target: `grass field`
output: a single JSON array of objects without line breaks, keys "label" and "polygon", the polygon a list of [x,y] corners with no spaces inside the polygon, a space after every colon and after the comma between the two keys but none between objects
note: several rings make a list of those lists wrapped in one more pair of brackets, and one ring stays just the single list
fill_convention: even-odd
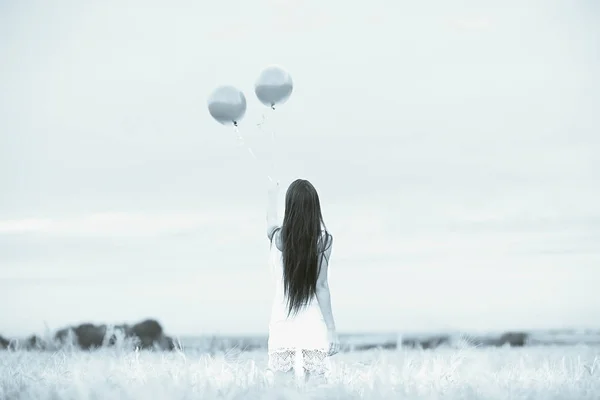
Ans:
[{"label": "grass field", "polygon": [[270,387],[265,378],[266,353],[238,352],[209,356],[190,350],[171,352],[144,352],[111,348],[90,352],[67,350],[55,352],[0,351],[0,399],[71,399],[75,400],[98,399],[325,399],[504,399],[569,400],[600,399],[600,347],[582,346],[556,347],[457,349],[382,351],[338,354],[334,357],[332,376],[328,383],[320,386],[309,384],[302,387],[278,385]]}]

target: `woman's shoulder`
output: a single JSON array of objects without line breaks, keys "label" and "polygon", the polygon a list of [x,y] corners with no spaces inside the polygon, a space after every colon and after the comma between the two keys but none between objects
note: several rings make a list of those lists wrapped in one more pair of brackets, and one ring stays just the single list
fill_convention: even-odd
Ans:
[{"label": "woman's shoulder", "polygon": [[323,230],[320,235],[318,244],[318,248],[320,252],[325,252],[331,248],[333,241],[333,235],[328,231],[327,230]]},{"label": "woman's shoulder", "polygon": [[282,230],[281,226],[279,226],[274,229],[271,239],[271,246],[276,248],[281,251],[282,249],[282,245],[281,230]]}]

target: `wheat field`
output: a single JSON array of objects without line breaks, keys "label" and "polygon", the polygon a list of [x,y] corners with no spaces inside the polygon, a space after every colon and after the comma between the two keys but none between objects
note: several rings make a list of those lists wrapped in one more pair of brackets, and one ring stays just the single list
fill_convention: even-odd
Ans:
[{"label": "wheat field", "polygon": [[552,399],[579,400],[600,398],[600,347],[584,346],[569,347],[473,348],[424,350],[374,351],[355,353],[345,353],[334,356],[330,379],[325,383],[308,383],[304,385],[269,383],[264,370],[267,358],[264,352],[230,352],[212,355],[184,349],[172,352],[153,352],[110,348],[89,352],[66,350],[52,352],[0,351],[0,400],[31,400],[170,399],[450,399],[503,399]]}]

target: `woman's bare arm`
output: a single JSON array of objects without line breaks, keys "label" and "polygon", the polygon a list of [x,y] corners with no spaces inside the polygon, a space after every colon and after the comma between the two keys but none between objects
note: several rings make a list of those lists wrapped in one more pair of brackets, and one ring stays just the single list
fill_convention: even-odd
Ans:
[{"label": "woman's bare arm", "polygon": [[317,281],[316,294],[317,300],[327,327],[330,331],[335,331],[335,323],[332,310],[330,290],[328,283],[328,270],[329,262],[332,250],[331,244],[325,252],[321,262],[320,271]]},{"label": "woman's bare arm", "polygon": [[274,232],[278,227],[277,204],[278,197],[279,191],[279,182],[278,182],[270,187],[268,193],[268,199],[266,220],[267,224],[267,237],[272,240]]}]

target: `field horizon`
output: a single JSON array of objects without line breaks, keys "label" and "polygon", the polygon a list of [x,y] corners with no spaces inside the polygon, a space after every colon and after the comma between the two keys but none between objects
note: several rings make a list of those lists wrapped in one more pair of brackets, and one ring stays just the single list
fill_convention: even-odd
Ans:
[{"label": "field horizon", "polygon": [[[215,352],[232,350],[244,352],[267,349],[268,334],[238,335],[215,334],[189,335],[172,335],[166,333],[158,321],[150,319],[131,325],[95,325],[90,323],[67,327],[55,331],[47,330],[44,335],[31,335],[27,337],[7,338],[0,336],[0,349],[19,350],[45,350],[56,351],[66,346],[72,346],[85,350],[114,346],[117,341],[130,340],[133,349],[137,346],[146,349],[165,350],[188,349],[214,354]],[[476,347],[499,347],[564,346],[579,345],[600,346],[600,329],[563,329],[548,330],[467,332],[468,331],[390,332],[351,333],[347,332],[339,333],[341,347],[340,352],[368,351],[376,349],[399,350],[404,348],[433,349],[440,347],[456,348],[466,344]]]}]

